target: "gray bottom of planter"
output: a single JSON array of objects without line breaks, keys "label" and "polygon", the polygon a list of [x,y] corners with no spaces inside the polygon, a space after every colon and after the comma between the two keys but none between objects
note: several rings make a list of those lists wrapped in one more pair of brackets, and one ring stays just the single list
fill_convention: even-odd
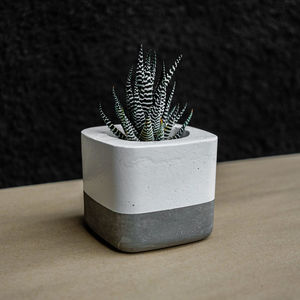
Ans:
[{"label": "gray bottom of planter", "polygon": [[117,213],[106,208],[95,201],[84,192],[84,217],[87,224],[94,232],[114,247],[125,252],[138,252],[168,247],[192,242],[201,240],[209,236],[213,228],[214,208],[214,201],[186,207],[149,213],[133,214],[123,214]]}]

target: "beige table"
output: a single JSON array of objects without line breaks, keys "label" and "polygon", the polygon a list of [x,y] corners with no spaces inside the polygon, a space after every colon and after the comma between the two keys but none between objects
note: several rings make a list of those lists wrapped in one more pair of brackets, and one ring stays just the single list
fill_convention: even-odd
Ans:
[{"label": "beige table", "polygon": [[215,217],[215,225],[213,233],[207,240],[187,245],[161,250],[137,254],[127,254],[116,252],[97,240],[83,227],[82,181],[78,180],[7,189],[0,190],[0,299],[163,299],[300,299],[300,155],[291,155],[223,163],[218,165]]}]

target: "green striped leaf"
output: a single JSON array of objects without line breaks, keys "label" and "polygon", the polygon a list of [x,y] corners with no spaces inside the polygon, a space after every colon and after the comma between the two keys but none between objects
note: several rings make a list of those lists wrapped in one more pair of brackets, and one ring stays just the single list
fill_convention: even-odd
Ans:
[{"label": "green striped leaf", "polygon": [[154,101],[158,98],[162,88],[163,88],[163,85],[169,86],[168,85],[173,75],[176,70],[178,65],[180,62],[182,58],[182,55],[180,55],[175,61],[174,63],[169,70],[163,77],[163,79],[158,87],[158,88],[154,96]]},{"label": "green striped leaf", "polygon": [[167,79],[166,78],[166,68],[164,60],[162,66],[162,70],[163,80]]},{"label": "green striped leaf", "polygon": [[171,111],[171,112],[165,127],[164,130],[164,138],[166,139],[168,138],[170,133],[172,129],[175,124],[175,120],[177,115],[178,115],[179,111],[179,105],[176,105]]},{"label": "green striped leaf", "polygon": [[136,79],[137,85],[139,88],[143,85],[144,75],[144,64],[143,51],[143,47],[141,43],[138,58],[138,60],[136,72]]},{"label": "green striped leaf", "polygon": [[160,124],[159,129],[156,136],[156,140],[159,141],[164,139],[164,124],[162,119],[160,119]]},{"label": "green striped leaf", "polygon": [[193,109],[192,109],[188,117],[181,127],[174,136],[173,136],[168,139],[177,139],[181,137],[182,137],[183,134],[187,125],[188,125],[192,117],[193,113]]},{"label": "green striped leaf", "polygon": [[151,119],[151,117],[147,115],[146,120],[141,133],[139,139],[142,141],[154,141],[154,136],[152,128]]},{"label": "green striped leaf", "polygon": [[136,128],[140,131],[144,125],[145,119],[145,114],[141,103],[139,98],[139,94],[137,84],[135,84],[134,89],[133,104],[134,102],[133,109],[133,115],[134,121]]},{"label": "green striped leaf", "polygon": [[133,111],[133,95],[132,86],[131,81],[132,83],[132,77],[133,67],[131,67],[129,71],[126,83],[126,87],[125,92],[126,90],[126,106],[130,113],[131,112]]},{"label": "green striped leaf", "polygon": [[174,120],[175,124],[178,122],[184,113],[187,107],[187,103],[185,103],[185,104],[181,111],[180,110],[176,116],[175,116]]},{"label": "green striped leaf", "polygon": [[128,140],[136,141],[139,139],[135,136],[139,133],[137,131],[131,123],[127,116],[126,115],[123,108],[120,103],[116,94],[114,87],[113,87],[112,91],[115,102],[115,110],[116,114],[120,121],[124,131]]},{"label": "green striped leaf", "polygon": [[145,114],[147,114],[153,103],[153,82],[151,72],[151,68],[150,53],[146,63],[144,78],[143,86],[144,88],[144,97],[142,103],[142,104]]},{"label": "green striped leaf", "polygon": [[174,110],[172,110],[172,114],[171,114],[169,119],[168,120],[167,125],[165,129],[165,137],[166,139],[169,135],[171,131],[174,126],[180,119],[184,113],[187,107],[187,104],[185,104],[183,108],[180,111],[179,109],[179,105],[176,105],[176,109]]},{"label": "green striped leaf", "polygon": [[160,96],[154,104],[151,109],[151,117],[154,134],[157,134],[157,132],[159,129],[160,124],[160,120],[162,116],[165,104],[166,94],[166,86],[164,85],[162,90],[161,91]]},{"label": "green striped leaf", "polygon": [[162,115],[163,122],[166,122],[168,117],[171,103],[175,92],[176,82],[177,81],[174,81],[172,89],[169,96],[168,100],[164,109],[163,116]]},{"label": "green striped leaf", "polygon": [[150,72],[151,68],[151,50],[149,50],[147,55],[146,57],[145,66],[144,68],[145,72],[148,71]]},{"label": "green striped leaf", "polygon": [[[158,88],[157,95],[159,96],[154,99],[154,103],[151,109],[151,117],[154,134],[157,135],[160,125],[160,120],[163,114],[165,106],[166,100],[166,91],[167,87],[166,84],[160,84]],[[162,74],[162,83],[164,83],[166,74],[165,71],[165,65],[163,61]]]},{"label": "green striped leaf", "polygon": [[177,67],[181,60],[183,56],[182,54],[175,60],[174,64],[171,67],[166,75],[166,80],[167,84],[169,83],[171,79],[177,68]]},{"label": "green striped leaf", "polygon": [[156,73],[157,56],[155,50],[153,56],[151,63],[151,72],[152,82],[154,86],[154,84]]},{"label": "green striped leaf", "polygon": [[116,128],[108,118],[103,111],[101,104],[100,102],[99,107],[99,109],[100,115],[102,119],[106,125],[107,126],[108,126],[112,133],[117,137],[121,139],[126,139],[126,137],[120,130]]}]

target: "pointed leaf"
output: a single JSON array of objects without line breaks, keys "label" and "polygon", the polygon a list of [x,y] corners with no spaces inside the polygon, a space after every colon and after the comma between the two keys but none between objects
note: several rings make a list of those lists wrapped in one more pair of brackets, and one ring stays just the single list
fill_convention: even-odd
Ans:
[{"label": "pointed leaf", "polygon": [[165,123],[168,117],[170,107],[174,94],[176,85],[176,81],[174,81],[173,86],[171,91],[167,102],[165,106],[162,118]]},{"label": "pointed leaf", "polygon": [[181,60],[183,56],[184,55],[179,55],[179,56],[175,61],[173,65],[171,67],[166,75],[166,77],[167,85],[169,83],[173,75],[177,68],[177,67]]},{"label": "pointed leaf", "polygon": [[115,136],[121,139],[126,139],[126,137],[120,130],[116,128],[104,113],[102,109],[102,107],[100,103],[99,105],[99,109],[100,115],[104,122],[109,128]]},{"label": "pointed leaf", "polygon": [[182,58],[182,55],[180,55],[175,61],[174,63],[169,70],[165,75],[163,78],[163,79],[159,85],[156,92],[154,96],[154,101],[158,98],[161,91],[163,85],[165,84],[167,87],[178,65]]},{"label": "pointed leaf", "polygon": [[148,112],[152,105],[153,101],[153,83],[152,79],[151,70],[150,53],[149,56],[147,59],[144,77],[143,87],[144,91],[144,96],[143,101],[141,101],[145,114],[148,114]]},{"label": "pointed leaf", "polygon": [[187,125],[188,125],[192,117],[193,113],[193,109],[192,109],[188,117],[184,123],[174,136],[173,136],[168,139],[176,139],[180,138],[183,134]]},{"label": "pointed leaf", "polygon": [[156,136],[156,140],[159,141],[164,139],[164,126],[163,121],[164,120],[160,119],[160,124],[158,132]]},{"label": "pointed leaf", "polygon": [[187,107],[187,103],[185,103],[185,104],[181,111],[180,110],[176,116],[175,115],[174,122],[176,124],[178,122],[184,113]]},{"label": "pointed leaf", "polygon": [[133,106],[133,94],[131,82],[132,78],[133,67],[131,67],[129,71],[126,83],[126,105],[132,116]]},{"label": "pointed leaf", "polygon": [[162,89],[159,97],[155,103],[153,105],[151,109],[151,117],[154,134],[156,135],[160,125],[160,120],[162,116],[164,109],[166,97],[166,85],[164,85]]},{"label": "pointed leaf", "polygon": [[156,75],[156,71],[157,57],[156,53],[154,50],[153,58],[151,64],[151,70],[152,82],[154,86],[155,77]]},{"label": "pointed leaf", "polygon": [[116,114],[120,121],[125,133],[128,140],[132,140],[134,141],[138,140],[136,136],[136,135],[138,132],[137,131],[131,123],[127,116],[126,115],[117,97],[114,87],[112,91],[115,102],[115,108]]},{"label": "pointed leaf", "polygon": [[133,104],[134,102],[133,109],[133,114],[134,122],[136,126],[136,128],[140,131],[144,125],[145,119],[145,114],[143,108],[139,99],[139,94],[137,84],[135,84],[134,89]]},{"label": "pointed leaf", "polygon": [[175,124],[175,120],[177,115],[178,115],[179,111],[179,105],[176,105],[172,110],[169,117],[165,127],[164,130],[164,138],[166,139],[168,138],[170,133],[172,129]]},{"label": "pointed leaf", "polygon": [[138,58],[138,60],[136,72],[136,78],[137,86],[140,88],[142,86],[144,77],[144,64],[143,51],[143,47],[141,43]]},{"label": "pointed leaf", "polygon": [[154,137],[152,127],[151,120],[150,116],[147,116],[145,123],[140,136],[140,140],[143,141],[154,141]]}]

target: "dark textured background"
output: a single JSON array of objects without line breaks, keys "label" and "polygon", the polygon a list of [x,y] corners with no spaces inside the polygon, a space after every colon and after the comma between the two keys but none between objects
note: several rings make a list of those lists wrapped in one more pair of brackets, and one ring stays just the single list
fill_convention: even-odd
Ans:
[{"label": "dark textured background", "polygon": [[129,66],[136,62],[138,44],[142,42],[145,48],[154,48],[169,66],[180,52],[184,54],[184,59],[177,73],[177,102],[188,101],[195,110],[191,125],[216,133],[219,137],[219,148],[218,157],[220,161],[296,152],[300,150],[299,120],[300,52],[300,1],[294,1],[160,1],[145,2],[139,1],[96,1],[92,0],[56,1],[52,0],[34,1],[5,1],[0,2],[1,53],[0,70],[1,108],[0,127],[0,187],[4,187],[68,179],[81,178],[80,131],[84,128],[102,124],[97,112],[98,100],[104,101],[104,109],[112,117],[111,87],[114,83],[118,90],[122,90]]}]

